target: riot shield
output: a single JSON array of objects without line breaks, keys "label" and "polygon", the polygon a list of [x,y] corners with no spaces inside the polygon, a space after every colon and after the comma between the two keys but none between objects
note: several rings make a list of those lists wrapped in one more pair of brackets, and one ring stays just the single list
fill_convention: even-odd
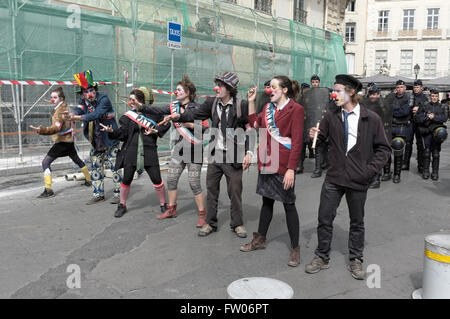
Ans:
[{"label": "riot shield", "polygon": [[325,114],[329,106],[330,98],[330,92],[328,88],[321,87],[317,88],[312,88],[307,91],[302,95],[300,103],[304,108],[305,114],[304,129],[308,130],[312,127],[316,126],[317,122],[321,120]]}]

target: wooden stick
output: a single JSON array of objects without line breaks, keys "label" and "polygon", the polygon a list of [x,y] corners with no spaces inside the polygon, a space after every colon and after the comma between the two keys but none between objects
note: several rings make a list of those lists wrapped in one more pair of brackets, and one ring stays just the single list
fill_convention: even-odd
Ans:
[{"label": "wooden stick", "polygon": [[[316,144],[318,135],[318,131],[317,130],[314,135],[313,143],[312,145],[312,149],[315,149],[316,148]],[[317,121],[316,129],[318,130],[319,128],[320,120],[318,123]]]},{"label": "wooden stick", "polygon": [[123,103],[128,104],[128,102],[123,100],[121,100]]}]

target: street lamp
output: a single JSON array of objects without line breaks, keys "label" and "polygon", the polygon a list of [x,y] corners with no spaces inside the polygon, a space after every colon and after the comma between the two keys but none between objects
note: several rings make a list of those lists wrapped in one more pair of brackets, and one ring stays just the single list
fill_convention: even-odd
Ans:
[{"label": "street lamp", "polygon": [[414,67],[414,69],[415,79],[417,80],[419,72],[420,72],[420,67],[417,63]]}]

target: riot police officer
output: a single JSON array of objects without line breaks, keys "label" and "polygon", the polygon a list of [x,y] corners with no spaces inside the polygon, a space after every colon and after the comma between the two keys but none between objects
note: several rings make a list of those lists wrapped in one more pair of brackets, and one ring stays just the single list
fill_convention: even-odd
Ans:
[{"label": "riot police officer", "polygon": [[406,86],[404,80],[398,80],[396,83],[396,87],[394,91],[386,100],[387,103],[391,103],[392,107],[392,140],[391,145],[394,155],[394,172],[393,183],[400,183],[401,166],[402,168],[404,150],[407,143],[412,143],[412,139],[413,135],[411,119],[412,119],[412,109],[409,103],[410,98],[406,91]]},{"label": "riot police officer", "polygon": [[423,140],[424,147],[422,163],[422,178],[427,180],[430,176],[429,167],[432,154],[432,167],[431,180],[438,180],[439,162],[440,152],[442,143],[447,137],[447,128],[444,124],[448,119],[448,112],[447,107],[439,103],[439,92],[434,89],[430,90],[431,101],[418,109],[415,118],[417,124]]},{"label": "riot police officer", "polygon": [[412,114],[413,122],[412,120],[413,135],[411,143],[406,143],[405,149],[405,153],[403,161],[402,170],[409,170],[410,163],[410,159],[412,154],[413,142],[414,136],[416,139],[417,159],[417,163],[419,174],[423,173],[422,172],[422,155],[424,147],[421,135],[419,131],[418,126],[414,120],[416,114],[419,108],[429,102],[428,96],[423,93],[423,88],[422,81],[419,79],[414,81],[413,92],[410,96],[410,106],[412,109]]},{"label": "riot police officer", "polygon": [[[367,96],[363,98],[360,102],[360,104],[365,106],[368,109],[375,112],[382,120],[384,116],[382,99],[380,97],[380,91],[376,85],[377,84],[370,82],[368,89]],[[374,176],[374,178],[368,188],[380,188],[381,178],[381,172]]]}]

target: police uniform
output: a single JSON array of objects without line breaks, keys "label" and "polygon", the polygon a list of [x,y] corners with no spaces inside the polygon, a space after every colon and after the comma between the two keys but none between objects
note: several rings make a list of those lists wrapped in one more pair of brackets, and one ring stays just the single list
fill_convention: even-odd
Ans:
[{"label": "police uniform", "polygon": [[[439,161],[440,155],[441,145],[447,136],[447,128],[444,124],[448,119],[448,109],[439,102],[435,103],[430,102],[420,107],[416,114],[415,119],[423,142],[424,148],[422,160],[422,175],[423,179],[428,179],[430,176],[429,168],[432,154],[432,171],[431,178],[434,180],[438,180]],[[431,119],[427,116],[434,113],[434,117]],[[438,92],[432,89],[431,93],[438,94]]]}]

